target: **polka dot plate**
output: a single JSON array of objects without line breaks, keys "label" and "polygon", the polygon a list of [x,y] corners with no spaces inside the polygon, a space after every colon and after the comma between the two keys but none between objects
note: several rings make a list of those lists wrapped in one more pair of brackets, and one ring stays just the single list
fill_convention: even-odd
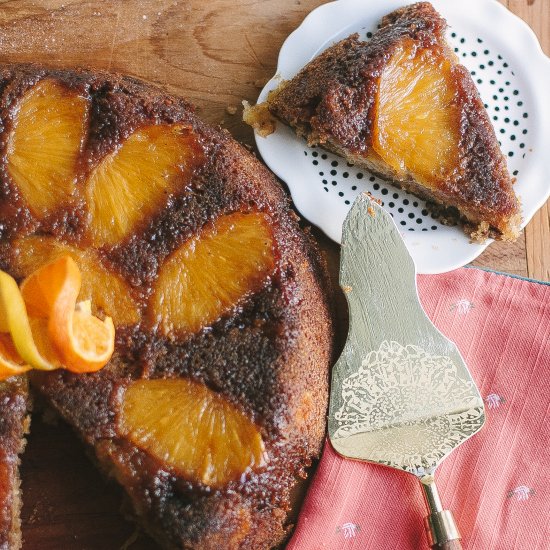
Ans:
[{"label": "polka dot plate", "polygon": [[[517,180],[515,189],[522,202],[524,226],[550,195],[550,61],[543,53],[534,34],[526,24],[495,0],[433,0],[432,4],[446,19],[449,25],[446,37],[462,63],[470,70],[493,124],[511,173]],[[266,138],[256,136],[256,142],[263,160],[289,186],[296,208],[312,223],[319,227],[335,241],[340,242],[342,223],[358,192],[368,191],[381,200],[394,219],[416,264],[419,273],[442,273],[469,263],[483,251],[489,242],[482,245],[471,243],[460,227],[447,227],[433,219],[423,201],[364,170],[349,164],[345,160],[318,147],[311,148],[283,124],[278,124],[275,132]],[[259,103],[284,79],[292,78],[306,63],[335,42],[357,31],[364,39],[369,39],[383,16],[404,4],[402,0],[367,2],[363,0],[338,0],[321,6],[309,14],[297,30],[288,37],[279,54],[277,73],[267,84],[258,98]]]}]

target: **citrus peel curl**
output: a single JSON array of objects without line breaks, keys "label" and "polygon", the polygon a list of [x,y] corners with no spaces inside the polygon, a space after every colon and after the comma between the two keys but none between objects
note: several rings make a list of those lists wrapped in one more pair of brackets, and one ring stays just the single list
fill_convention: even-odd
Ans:
[{"label": "citrus peel curl", "polygon": [[102,320],[92,315],[89,303],[77,304],[81,283],[81,275],[78,267],[72,258],[67,255],[41,267],[24,280],[20,289],[12,277],[0,270],[0,379],[25,372],[32,368],[40,370],[52,370],[60,367],[78,373],[97,371],[107,364],[114,350],[114,326],[111,317]]}]

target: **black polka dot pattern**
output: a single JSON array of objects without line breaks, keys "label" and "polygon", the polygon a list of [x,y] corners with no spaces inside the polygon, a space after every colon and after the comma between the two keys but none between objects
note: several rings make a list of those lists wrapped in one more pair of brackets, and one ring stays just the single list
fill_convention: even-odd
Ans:
[{"label": "black polka dot pattern", "polygon": [[460,52],[468,54],[461,61],[470,71],[477,84],[480,93],[498,138],[502,150],[507,160],[510,171],[515,178],[520,174],[521,163],[529,146],[528,112],[513,70],[503,56],[492,49],[490,44],[480,37],[471,38],[462,36],[453,30],[448,37],[450,44]]},{"label": "black polka dot pattern", "polygon": [[[521,177],[521,168],[522,162],[529,150],[529,113],[526,99],[522,94],[513,70],[502,55],[494,50],[482,37],[462,35],[452,30],[447,37],[453,50],[470,72],[477,86],[508,164],[510,172],[515,179]],[[314,168],[318,178],[318,189],[339,201],[343,201],[346,206],[350,206],[360,192],[369,191],[379,200],[394,219],[401,231],[432,232],[443,228],[430,212],[423,201],[403,190],[398,189],[382,179],[321,148],[313,147],[304,149],[304,155]],[[374,29],[364,33],[365,40],[371,39]]]},{"label": "black polka dot pattern", "polygon": [[[399,190],[384,180],[361,169],[330,153],[326,153],[315,147],[304,150],[304,154],[315,167],[321,166],[323,170],[319,171],[320,185],[324,192],[333,194],[346,205],[350,206],[358,193],[367,190],[377,197],[403,230],[416,231],[436,231],[439,227],[438,223],[431,220],[428,224],[429,213],[424,203],[405,191]],[[330,174],[333,178],[327,179],[326,174]]]}]

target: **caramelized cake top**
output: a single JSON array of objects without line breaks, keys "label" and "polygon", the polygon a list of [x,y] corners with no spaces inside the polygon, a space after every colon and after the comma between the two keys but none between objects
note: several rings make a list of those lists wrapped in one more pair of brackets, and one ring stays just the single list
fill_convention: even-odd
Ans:
[{"label": "caramelized cake top", "polygon": [[60,371],[34,374],[33,381],[46,398],[95,450],[100,463],[124,486],[145,527],[167,546],[213,548],[223,540],[227,547],[269,548],[284,539],[292,485],[319,452],[324,437],[328,371],[331,349],[331,326],[324,286],[324,267],[311,237],[299,229],[285,194],[268,171],[226,133],[203,124],[186,101],[131,78],[96,72],[59,70],[20,65],[3,67],[0,72],[0,105],[3,131],[0,135],[0,267],[19,279],[41,265],[67,253],[82,270],[81,300],[92,298],[93,314],[112,317],[117,329],[115,355],[101,372],[83,376]]}]

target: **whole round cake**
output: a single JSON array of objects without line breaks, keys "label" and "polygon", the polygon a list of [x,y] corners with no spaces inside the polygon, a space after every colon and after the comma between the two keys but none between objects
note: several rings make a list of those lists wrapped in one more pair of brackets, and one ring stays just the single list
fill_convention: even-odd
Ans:
[{"label": "whole round cake", "polygon": [[19,280],[46,263],[70,254],[82,272],[81,300],[91,300],[94,315],[112,317],[116,328],[115,354],[107,366],[95,374],[74,374],[63,370],[31,374],[31,384],[91,447],[99,465],[125,488],[133,512],[145,529],[167,548],[266,549],[282,543],[287,535],[291,490],[320,451],[324,436],[332,329],[326,293],[324,265],[310,236],[300,229],[285,194],[270,173],[226,132],[201,123],[187,102],[137,80],[105,73],[16,65],[1,68],[0,267]]}]

